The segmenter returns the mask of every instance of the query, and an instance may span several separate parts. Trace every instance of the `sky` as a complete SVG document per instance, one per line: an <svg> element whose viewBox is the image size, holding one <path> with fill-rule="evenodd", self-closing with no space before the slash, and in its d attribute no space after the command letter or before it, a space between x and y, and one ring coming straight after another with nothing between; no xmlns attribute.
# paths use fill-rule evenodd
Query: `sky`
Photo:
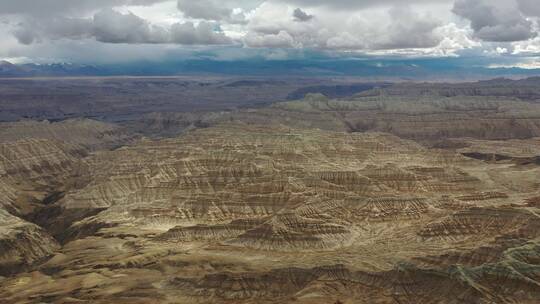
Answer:
<svg viewBox="0 0 540 304"><path fill-rule="evenodd" d="M95 64L113 64L142 61L149 62L165 62L169 60L210 60L214 61L263 60L273 61L323 58L480 58L486 68L507 68L540 69L540 0L265 0L0 0L0 58L15 63L48 63L61 62Z"/></svg>

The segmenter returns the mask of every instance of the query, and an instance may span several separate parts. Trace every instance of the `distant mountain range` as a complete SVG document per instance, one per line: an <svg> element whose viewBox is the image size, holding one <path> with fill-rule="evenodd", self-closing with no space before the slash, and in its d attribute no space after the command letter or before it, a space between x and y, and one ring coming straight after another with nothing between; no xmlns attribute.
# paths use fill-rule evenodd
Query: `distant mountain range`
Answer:
<svg viewBox="0 0 540 304"><path fill-rule="evenodd" d="M26 77L55 76L91 76L108 75L105 69L94 66L74 64L59 63L51 64L13 64L5 60L0 62L0 77Z"/></svg>
<svg viewBox="0 0 540 304"><path fill-rule="evenodd" d="M0 61L0 77L57 77L80 76L164 76L187 75L223 75L246 76L279 76L283 75L307 77L337 77L344 76L365 77L382 79L425 80L443 80L484 79L498 77L517 77L540 76L540 69L502 68L488 68L486 63L477 58L425 58L423 59L316 59L274 60L249 60L221 61L205 59L170 62L136 62L132 63L95 65L64 63L44 64L13 64L7 61Z"/></svg>
<svg viewBox="0 0 540 304"><path fill-rule="evenodd" d="M3 77L13 77L22 76L26 74L24 69L7 61L0 61L0 75Z"/></svg>

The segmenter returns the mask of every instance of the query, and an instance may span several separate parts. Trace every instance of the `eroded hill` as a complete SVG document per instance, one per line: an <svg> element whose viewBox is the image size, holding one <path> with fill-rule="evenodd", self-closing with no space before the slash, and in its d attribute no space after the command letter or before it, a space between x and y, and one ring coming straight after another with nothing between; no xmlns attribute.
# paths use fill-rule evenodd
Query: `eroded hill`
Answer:
<svg viewBox="0 0 540 304"><path fill-rule="evenodd" d="M443 144L447 138L471 138L491 140L528 139L540 136L540 103L525 101L516 98L476 96L443 96L435 95L397 96L378 91L375 96L359 95L342 99L331 99L319 94L312 94L301 100L275 103L268 107L221 112L182 114L184 113L155 113L144 116L139 120L126 124L133 129L138 130L150 136L158 136L179 134L186 130L196 127L206 127L228 122L241 122L249 124L278 124L294 128L309 129L317 129L346 132L381 132L394 134L402 138L411 139L430 146Z"/></svg>
<svg viewBox="0 0 540 304"><path fill-rule="evenodd" d="M1 220L0 297L8 303L337 303L538 303L540 288L540 165L469 157L464 153L479 153L494 143L462 139L450 149L428 148L413 141L387 133L385 128L365 128L365 132L348 132L347 120L366 121L368 110L385 101L367 100L352 102L314 100L280 104L267 109L252 110L217 120L178 136L165 139L141 139L116 150L91 150L74 135L73 143L35 137L5 142L0 153ZM511 119L518 110L500 111L506 104L492 99L476 103L474 114L459 110L462 103L420 101L411 108L393 102L373 117L395 117L396 108L425 124L425 115L438 115L438 109L450 107L460 117L471 117L467 123L451 118L441 127L471 130L475 112ZM516 140L501 154L528 157L539 152L535 141L528 138L520 151ZM531 114L526 127L535 133L536 114L531 108L519 114ZM106 141L125 143L125 136L107 132ZM414 122L407 130L430 133L434 131ZM497 119L493 128L503 130ZM480 124L481 132L493 132ZM406 130L401 124L392 131Z"/></svg>

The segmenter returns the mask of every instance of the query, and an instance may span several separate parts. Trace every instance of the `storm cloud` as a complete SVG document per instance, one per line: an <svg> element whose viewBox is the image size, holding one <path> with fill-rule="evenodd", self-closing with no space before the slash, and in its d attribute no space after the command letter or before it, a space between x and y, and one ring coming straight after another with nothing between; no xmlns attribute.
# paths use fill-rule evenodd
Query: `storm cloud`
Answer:
<svg viewBox="0 0 540 304"><path fill-rule="evenodd" d="M520 41L534 38L537 34L534 29L532 21L528 19L522 11L527 9L531 5L530 1L520 1L521 5L514 1L510 0L457 0L454 5L453 12L458 15L469 20L474 31L476 37L486 41L505 42Z"/></svg>
<svg viewBox="0 0 540 304"><path fill-rule="evenodd" d="M125 5L140 5L147 6L166 1L166 0L37 0L0 0L0 14L19 14L36 16L40 18L43 17L48 17L52 15L61 15L66 14L79 16L101 10L106 8L110 8Z"/></svg>
<svg viewBox="0 0 540 304"><path fill-rule="evenodd" d="M307 13L301 9L299 8L298 8L294 10L293 15L294 19L297 21L301 22L305 22L310 20L314 18L314 16Z"/></svg>
<svg viewBox="0 0 540 304"><path fill-rule="evenodd" d="M167 28L160 26L154 25L132 13L121 13L108 8L98 12L91 18L69 18L59 17L37 21L32 19L20 24L13 34L21 44L30 44L45 40L74 39L72 40L93 38L97 41L107 43L148 44L166 44L171 43L191 45L207 45L232 43L230 39L223 34L218 27L208 22L201 22L196 25L191 22L176 23Z"/></svg>

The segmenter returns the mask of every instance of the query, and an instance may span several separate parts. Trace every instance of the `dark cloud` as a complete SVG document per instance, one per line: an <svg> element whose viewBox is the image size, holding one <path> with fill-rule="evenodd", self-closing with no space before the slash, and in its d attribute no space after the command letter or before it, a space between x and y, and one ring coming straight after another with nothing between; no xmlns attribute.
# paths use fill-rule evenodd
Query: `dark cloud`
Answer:
<svg viewBox="0 0 540 304"><path fill-rule="evenodd" d="M355 9L360 9L369 7L380 6L390 6L407 4L424 3L451 3L453 0L410 0L406 1L400 0L270 0L272 1L286 3L303 7L316 7L318 6L336 9L350 10Z"/></svg>
<svg viewBox="0 0 540 304"><path fill-rule="evenodd" d="M536 36L533 26L533 23L524 16L519 9L515 1L509 0L456 0L452 11L456 14L470 21L476 37L485 41L502 42L507 42L527 40ZM525 0L523 4L527 4Z"/></svg>
<svg viewBox="0 0 540 304"><path fill-rule="evenodd" d="M99 12L94 15L92 26L89 30L91 31L91 35L98 41L110 43L158 43L166 41L166 35L160 35L163 31L156 27L153 27L147 22L141 18L131 13L122 14L111 9L107 9Z"/></svg>
<svg viewBox="0 0 540 304"><path fill-rule="evenodd" d="M307 13L301 9L300 8L296 8L293 13L293 16L295 20L301 22L305 22L310 20L314 18L314 16Z"/></svg>
<svg viewBox="0 0 540 304"><path fill-rule="evenodd" d="M519 8L523 14L527 15L528 16L533 16L540 17L540 2L537 0L517 0Z"/></svg>
<svg viewBox="0 0 540 304"><path fill-rule="evenodd" d="M25 27L21 27L16 29L13 33L16 38L20 43L25 45L29 45L35 42L39 37L36 32L27 26Z"/></svg>
<svg viewBox="0 0 540 304"><path fill-rule="evenodd" d="M166 1L167 0L0 0L0 14L17 14L30 15L44 17L48 17L51 15L75 15L79 16L90 12L90 13L104 9L122 5L153 5L153 4Z"/></svg>
<svg viewBox="0 0 540 304"><path fill-rule="evenodd" d="M28 45L36 42L40 42L44 39L52 39L54 40L63 38L76 39L83 39L89 37L91 34L93 24L91 19L56 17L55 17L45 19L27 19L15 28L14 35L20 43Z"/></svg>
<svg viewBox="0 0 540 304"><path fill-rule="evenodd" d="M79 39L92 38L99 42L112 43L145 44L162 44L169 43L193 45L203 44L208 45L232 43L219 28L208 22L201 22L196 26L190 22L173 24L169 29L151 24L145 20L131 13L123 14L111 9L105 9L98 12L91 18L70 18L60 17L48 19L32 19L19 25L14 34L21 44L30 44L47 39L53 40L66 39Z"/></svg>

